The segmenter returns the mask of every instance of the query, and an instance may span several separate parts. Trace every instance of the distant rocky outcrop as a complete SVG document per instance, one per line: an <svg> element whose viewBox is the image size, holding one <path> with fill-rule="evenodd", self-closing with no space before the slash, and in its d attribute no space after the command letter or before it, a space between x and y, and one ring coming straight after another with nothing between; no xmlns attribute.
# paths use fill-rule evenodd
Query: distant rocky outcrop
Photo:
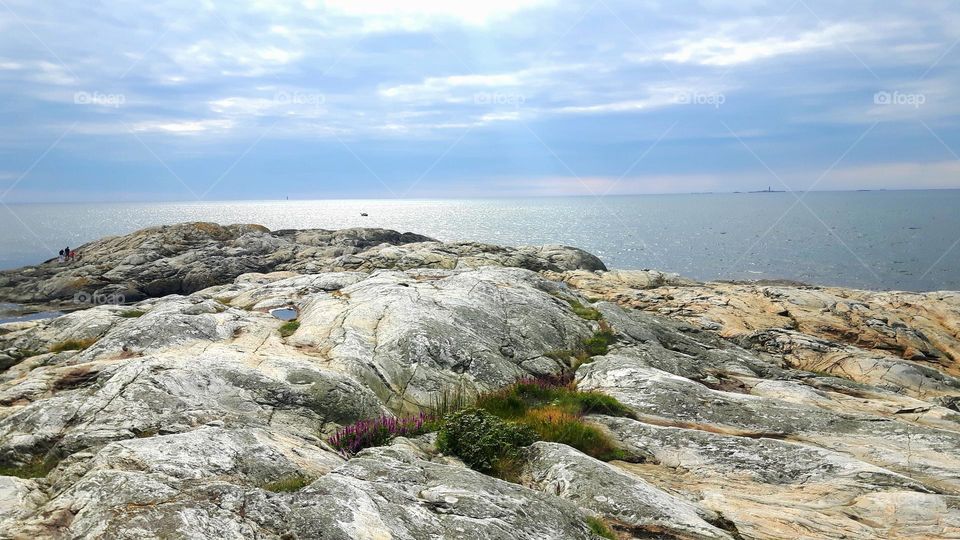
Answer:
<svg viewBox="0 0 960 540"><path fill-rule="evenodd" d="M314 273L323 271L428 268L457 268L489 265L518 267L533 270L605 270L599 259L579 249L562 246L521 247L513 248L470 242L442 243L425 236L382 229L359 228L338 230L270 230L258 225L221 225L199 222L149 228L128 235L97 240L77 248L80 258L66 264L51 260L39 265L0 272L0 301L23 303L86 301L102 298L121 298L132 301L172 294L188 294L214 285L225 284L244 273L283 271Z"/></svg>
<svg viewBox="0 0 960 540"><path fill-rule="evenodd" d="M960 382L957 378L958 303L956 293L885 293L784 285L700 283L656 271L606 271L598 259L572 247L510 248L471 243L445 244L415 235L376 230L270 232L260 227L188 224L92 242L74 267L45 262L16 281L6 272L0 299L46 303L71 297L53 284L87 275L95 290L128 290L137 301L124 305L98 305L51 319L0 325L0 538L263 538L268 539L597 538L599 521L620 538L947 538L960 536ZM629 410L629 418L590 414L583 419L611 437L624 458L603 462L564 444L540 441L522 450L514 483L473 471L453 456L439 455L432 435L398 439L347 458L327 442L336 429L362 419L421 410L453 387L469 396L503 387L519 377L571 375L578 389L614 397ZM610 332L613 343L588 359L573 357L597 332ZM278 307L296 310L297 323L289 327L269 313Z"/></svg>

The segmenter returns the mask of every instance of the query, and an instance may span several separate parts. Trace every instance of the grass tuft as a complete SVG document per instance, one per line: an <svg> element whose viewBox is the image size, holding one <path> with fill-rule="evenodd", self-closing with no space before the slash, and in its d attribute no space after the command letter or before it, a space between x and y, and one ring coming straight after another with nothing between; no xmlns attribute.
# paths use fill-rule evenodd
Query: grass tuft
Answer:
<svg viewBox="0 0 960 540"><path fill-rule="evenodd" d="M596 427L585 422L581 417L586 414L603 414L611 416L632 417L631 411L613 397L595 392L581 392L576 389L571 378L567 376L524 379L504 389L482 395L476 400L476 407L503 419L527 425L537 433L537 439L566 444L601 460L622 459L627 456L615 447L608 437Z"/></svg>
<svg viewBox="0 0 960 540"><path fill-rule="evenodd" d="M583 319L593 321L598 321L602 319L602 314L597 310L591 307L583 306L578 300L567 300L576 315Z"/></svg>
<svg viewBox="0 0 960 540"><path fill-rule="evenodd" d="M75 350L77 351L84 350L94 344L97 341L94 337L89 339L75 340L69 340L58 343L50 347L49 351L53 353Z"/></svg>
<svg viewBox="0 0 960 540"><path fill-rule="evenodd" d="M438 418L443 418L451 414L469 407L473 404L473 398L461 384L452 388L446 389L434 396L431 405L431 412L433 417Z"/></svg>
<svg viewBox="0 0 960 540"><path fill-rule="evenodd" d="M583 341L583 347L585 352L590 356L599 356L607 354L610 346L617 340L614 334L611 330L601 330Z"/></svg>
<svg viewBox="0 0 960 540"><path fill-rule="evenodd" d="M314 478L305 476L298 474L292 474L281 478L275 481L266 483L260 487L265 490L277 493L280 492L295 492L300 490L313 482Z"/></svg>
<svg viewBox="0 0 960 540"><path fill-rule="evenodd" d="M285 338L291 336L296 332L300 325L299 321L293 320L295 321L290 321L280 326L279 330L281 337Z"/></svg>
<svg viewBox="0 0 960 540"><path fill-rule="evenodd" d="M592 533L600 537L610 540L617 540L615 533L610 528L602 519L591 516L585 519L585 521Z"/></svg>

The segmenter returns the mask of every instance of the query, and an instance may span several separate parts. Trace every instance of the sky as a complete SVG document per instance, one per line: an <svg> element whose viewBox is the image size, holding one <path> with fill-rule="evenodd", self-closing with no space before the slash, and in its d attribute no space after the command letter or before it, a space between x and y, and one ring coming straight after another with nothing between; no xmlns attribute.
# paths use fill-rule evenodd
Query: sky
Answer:
<svg viewBox="0 0 960 540"><path fill-rule="evenodd" d="M104 2L0 0L0 202L487 197L713 192L766 189L815 190L960 188L960 4L953 0L891 1L485 0L481 2L369 0Z"/></svg>

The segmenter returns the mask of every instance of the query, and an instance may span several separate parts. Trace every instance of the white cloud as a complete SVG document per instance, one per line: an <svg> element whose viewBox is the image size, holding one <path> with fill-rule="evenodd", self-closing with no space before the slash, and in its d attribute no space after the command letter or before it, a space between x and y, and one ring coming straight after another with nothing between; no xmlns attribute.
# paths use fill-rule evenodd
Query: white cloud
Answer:
<svg viewBox="0 0 960 540"><path fill-rule="evenodd" d="M276 45L248 46L243 44L231 43L225 46L222 42L209 39L204 39L170 52L170 56L182 69L192 74L215 72L221 75L232 76L255 77L264 75L280 70L302 58L304 51L293 47L286 48ZM173 82L179 82L178 76L168 77Z"/></svg>
<svg viewBox="0 0 960 540"><path fill-rule="evenodd" d="M31 77L38 82L64 86L77 84L77 80L64 66L46 61L41 61L33 64L27 68L31 73Z"/></svg>
<svg viewBox="0 0 960 540"><path fill-rule="evenodd" d="M714 106L718 100L725 101L725 93L729 87L723 86L709 87L705 85L687 86L650 86L641 90L646 96L638 99L619 100L590 104L560 107L554 112L576 114L599 114L623 112L636 112L680 105L689 105Z"/></svg>
<svg viewBox="0 0 960 540"><path fill-rule="evenodd" d="M215 131L225 131L233 128L235 124L232 120L212 119L205 120L183 121L146 121L137 123L132 126L132 130L138 132L157 132L181 135L187 135Z"/></svg>
<svg viewBox="0 0 960 540"><path fill-rule="evenodd" d="M460 2L447 0L363 0L327 0L322 2L307 0L303 5L313 8L320 8L327 12L343 16L362 19L365 31L380 31L394 29L399 29L411 31L429 28L439 21L443 21L472 26L484 26L494 21L511 17L521 11L552 3L550 0L489 0Z"/></svg>
<svg viewBox="0 0 960 540"><path fill-rule="evenodd" d="M517 71L519 72L484 75L460 75L441 77L428 77L418 84L411 84L388 87L380 90L380 95L389 98L403 100L415 100L447 94L454 89L463 88L498 88L519 86L530 71Z"/></svg>
<svg viewBox="0 0 960 540"><path fill-rule="evenodd" d="M860 27L848 24L834 24L812 31L804 32L791 38L779 36L754 38L730 36L725 34L679 40L674 43L670 51L658 55L661 61L709 66L727 66L743 64L776 57L832 47L850 40L861 33ZM649 55L633 56L634 60L650 60Z"/></svg>

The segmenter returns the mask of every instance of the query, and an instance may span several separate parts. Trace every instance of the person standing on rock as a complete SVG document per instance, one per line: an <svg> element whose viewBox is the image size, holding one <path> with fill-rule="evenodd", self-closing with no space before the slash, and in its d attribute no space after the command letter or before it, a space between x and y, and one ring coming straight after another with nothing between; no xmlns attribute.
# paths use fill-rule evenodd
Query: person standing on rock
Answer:
<svg viewBox="0 0 960 540"><path fill-rule="evenodd" d="M64 250L60 250L58 256L58 263L63 263L65 260Z"/></svg>

